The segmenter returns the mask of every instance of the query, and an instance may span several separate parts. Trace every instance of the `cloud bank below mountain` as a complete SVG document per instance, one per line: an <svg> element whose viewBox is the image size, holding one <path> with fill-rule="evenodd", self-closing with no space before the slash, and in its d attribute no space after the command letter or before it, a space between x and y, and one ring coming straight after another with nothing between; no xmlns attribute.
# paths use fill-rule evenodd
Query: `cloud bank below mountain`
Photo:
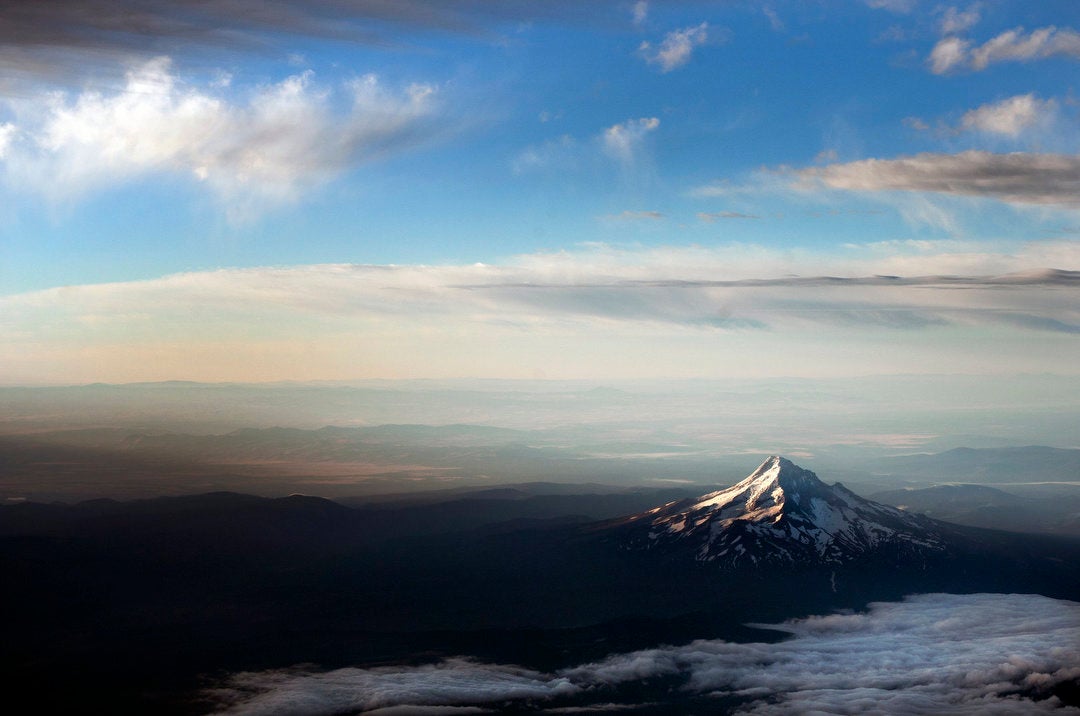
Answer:
<svg viewBox="0 0 1080 716"><path fill-rule="evenodd" d="M1034 714L1074 712L1053 695L1055 687L1080 680L1080 604L1032 595L1004 594L924 594L895 603L873 603L865 613L817 616L769 626L791 634L789 639L774 644L701 641L617 655L553 673L458 658L416 667L349 668L326 672L295 669L237 674L204 695L217 703L220 714L253 716L282 713L310 716L356 710L430 709L432 713L481 713L495 707L526 703L542 712L578 707L631 710L640 704L620 701L620 687L659 679L680 684L659 699L677 704L679 699L714 696L718 703L737 703L737 713L765 715L797 712L921 714Z"/></svg>

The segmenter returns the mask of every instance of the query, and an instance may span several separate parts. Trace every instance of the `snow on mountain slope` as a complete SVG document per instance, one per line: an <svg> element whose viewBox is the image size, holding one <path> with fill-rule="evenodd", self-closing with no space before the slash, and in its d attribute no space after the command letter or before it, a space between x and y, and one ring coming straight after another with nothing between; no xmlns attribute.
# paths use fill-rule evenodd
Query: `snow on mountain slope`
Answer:
<svg viewBox="0 0 1080 716"><path fill-rule="evenodd" d="M693 549L695 559L733 567L772 564L822 565L879 557L904 561L946 552L946 542L936 521L861 498L837 483L830 487L808 471L779 456L772 456L737 485L696 498L674 502L632 517L630 522L649 527L636 529L634 543L643 548Z"/></svg>

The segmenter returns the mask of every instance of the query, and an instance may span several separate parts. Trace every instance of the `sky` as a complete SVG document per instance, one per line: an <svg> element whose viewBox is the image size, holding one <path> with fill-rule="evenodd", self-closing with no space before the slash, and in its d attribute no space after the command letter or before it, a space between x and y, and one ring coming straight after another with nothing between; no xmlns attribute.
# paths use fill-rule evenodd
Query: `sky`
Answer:
<svg viewBox="0 0 1080 716"><path fill-rule="evenodd" d="M391 378L574 378L825 377L925 373L1078 375L1080 360L1080 9L1074 1L940 3L927 0L841 0L753 2L382 0L167 2L161 0L0 2L0 289L0 384L55 384L179 379L235 381Z"/></svg>

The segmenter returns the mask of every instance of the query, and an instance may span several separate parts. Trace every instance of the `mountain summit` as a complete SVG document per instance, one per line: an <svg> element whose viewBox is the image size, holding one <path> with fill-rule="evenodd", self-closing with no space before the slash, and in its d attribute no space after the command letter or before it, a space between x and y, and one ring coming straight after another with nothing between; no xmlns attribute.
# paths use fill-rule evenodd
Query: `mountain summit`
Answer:
<svg viewBox="0 0 1080 716"><path fill-rule="evenodd" d="M638 547L653 549L692 550L695 559L729 567L781 564L807 565L838 564L882 557L907 562L947 551L939 522L861 498L838 483L829 486L812 473L779 456L771 456L745 479L731 487L691 499L669 503L631 518L627 521L638 526L631 541Z"/></svg>

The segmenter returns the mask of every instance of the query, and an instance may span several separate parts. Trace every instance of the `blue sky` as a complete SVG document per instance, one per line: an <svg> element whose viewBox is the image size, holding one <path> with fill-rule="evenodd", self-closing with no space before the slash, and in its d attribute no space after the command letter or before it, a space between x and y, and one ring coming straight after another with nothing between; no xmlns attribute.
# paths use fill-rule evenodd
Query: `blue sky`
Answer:
<svg viewBox="0 0 1080 716"><path fill-rule="evenodd" d="M983 371L1071 371L1080 325L1075 298L1080 234L1080 8L1073 2L650 2L371 2L181 3L93 2L8 4L0 37L0 303L9 345L7 382L196 378L501 377L602 377L608 365L622 378L731 372L778 331L794 336L813 358L801 370L813 375L851 368L823 343L849 345L866 373L964 369L964 346L1013 345ZM993 276L1028 271L1022 285L972 283L961 297L933 282L893 288L858 283L837 298L802 284L767 289L701 284L801 276ZM902 360L886 360L875 347L885 340L920 347ZM377 336L387 350L377 356L364 347ZM1041 345L1039 358L1015 347Z"/></svg>

